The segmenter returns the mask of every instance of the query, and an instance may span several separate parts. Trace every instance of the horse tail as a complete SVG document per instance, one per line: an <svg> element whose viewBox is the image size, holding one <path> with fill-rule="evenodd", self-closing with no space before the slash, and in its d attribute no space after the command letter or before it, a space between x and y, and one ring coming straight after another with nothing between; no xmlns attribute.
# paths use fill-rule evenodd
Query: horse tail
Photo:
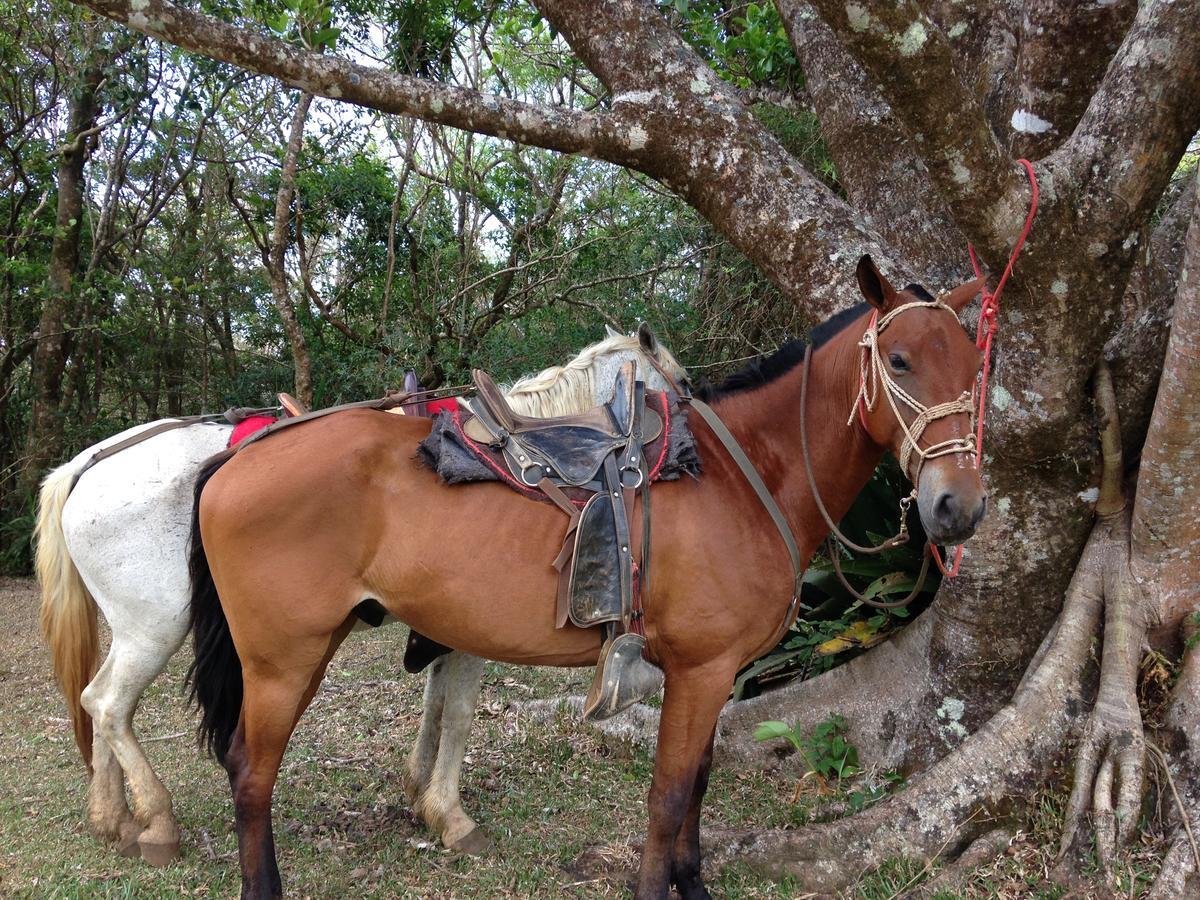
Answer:
<svg viewBox="0 0 1200 900"><path fill-rule="evenodd" d="M76 743L86 765L91 769L93 736L92 719L82 705L82 693L95 674L99 648L96 604L69 553L62 525L63 508L85 463L87 459L70 462L55 469L45 478L40 489L34 536L36 545L35 568L41 588L40 627L49 650L56 680L69 708Z"/></svg>
<svg viewBox="0 0 1200 900"><path fill-rule="evenodd" d="M189 670L190 698L202 712L198 731L199 742L220 762L224 763L240 715L243 693L242 669L211 573L202 540L199 518L201 494L207 482L237 451L230 449L217 454L203 463L195 484L189 559L189 571L191 583L191 627L194 649L194 660Z"/></svg>

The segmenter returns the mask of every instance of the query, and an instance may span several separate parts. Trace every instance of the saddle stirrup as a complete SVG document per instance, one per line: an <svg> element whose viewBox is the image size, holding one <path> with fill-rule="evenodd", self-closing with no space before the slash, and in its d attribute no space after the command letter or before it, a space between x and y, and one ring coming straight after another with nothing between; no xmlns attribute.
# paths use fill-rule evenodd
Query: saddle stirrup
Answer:
<svg viewBox="0 0 1200 900"><path fill-rule="evenodd" d="M605 639L595 671L593 681L585 702L583 714L583 721L603 721L625 710L661 689L664 679L662 670L647 661L643 655L646 644L645 636L632 632L625 632L614 636L615 623L608 623L602 627Z"/></svg>

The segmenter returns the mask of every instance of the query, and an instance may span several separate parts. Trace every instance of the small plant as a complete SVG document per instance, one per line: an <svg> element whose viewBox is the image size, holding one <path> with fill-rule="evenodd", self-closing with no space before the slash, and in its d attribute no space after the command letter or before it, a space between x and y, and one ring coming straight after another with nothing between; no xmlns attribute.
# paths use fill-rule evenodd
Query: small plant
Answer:
<svg viewBox="0 0 1200 900"><path fill-rule="evenodd" d="M819 793L834 795L844 801L845 807L843 814L860 812L903 786L905 779L900 774L893 771L878 773L864 779L853 789L849 789L845 781L862 773L857 748L846 739L846 721L840 714L834 714L817 726L809 736L802 735L798 726L792 727L781 721L766 721L758 724L753 733L755 740L764 741L782 738L788 741L800 755L809 770L798 781L793 797L793 803L798 802L806 780L812 777L817 780Z"/></svg>
<svg viewBox="0 0 1200 900"><path fill-rule="evenodd" d="M762 741L785 738L801 756L809 771L824 782L835 778L839 790L843 780L861 772L857 749L845 739L846 723L842 715L834 714L818 725L808 737L802 736L798 727L789 727L785 722L769 721L759 723L752 734L755 740Z"/></svg>

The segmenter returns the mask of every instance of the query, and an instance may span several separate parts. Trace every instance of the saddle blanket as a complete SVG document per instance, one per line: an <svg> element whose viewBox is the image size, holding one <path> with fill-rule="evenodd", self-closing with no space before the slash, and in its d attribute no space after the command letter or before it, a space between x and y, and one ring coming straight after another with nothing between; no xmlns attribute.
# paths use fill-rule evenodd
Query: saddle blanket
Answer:
<svg viewBox="0 0 1200 900"><path fill-rule="evenodd" d="M553 502L542 490L524 484L511 473L500 449L474 440L464 432L464 424L471 416L469 411L456 407L435 415L431 434L418 446L418 458L448 485L482 481L500 481L525 496L546 502ZM651 392L646 395L646 407L660 414L664 423L662 434L644 448L644 457L651 462L650 481L675 481L684 474L699 477L700 463L694 438L687 424L688 408L671 392ZM582 505L585 494L568 487L565 491L577 505Z"/></svg>

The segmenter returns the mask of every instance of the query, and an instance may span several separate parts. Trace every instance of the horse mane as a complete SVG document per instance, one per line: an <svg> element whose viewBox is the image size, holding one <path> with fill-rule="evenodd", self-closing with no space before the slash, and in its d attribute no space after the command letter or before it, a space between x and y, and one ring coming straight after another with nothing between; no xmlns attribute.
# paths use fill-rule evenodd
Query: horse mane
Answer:
<svg viewBox="0 0 1200 900"><path fill-rule="evenodd" d="M773 353L761 355L716 385L706 384L697 389L696 393L702 399L710 403L729 395L755 389L774 381L789 372L802 362L807 348L811 346L814 351L842 331L851 323L866 313L869 307L865 302L853 307L836 313L812 329L807 342L798 338L791 338Z"/></svg>
<svg viewBox="0 0 1200 900"><path fill-rule="evenodd" d="M537 373L520 378L510 386L502 388L511 408L519 414L540 417L549 417L573 414L589 408L593 405L594 389L594 362L601 356L615 352L642 352L638 335L612 335L586 347L574 358L562 366L551 366ZM682 373L681 368L673 356L660 343L657 354L658 359L669 372Z"/></svg>

